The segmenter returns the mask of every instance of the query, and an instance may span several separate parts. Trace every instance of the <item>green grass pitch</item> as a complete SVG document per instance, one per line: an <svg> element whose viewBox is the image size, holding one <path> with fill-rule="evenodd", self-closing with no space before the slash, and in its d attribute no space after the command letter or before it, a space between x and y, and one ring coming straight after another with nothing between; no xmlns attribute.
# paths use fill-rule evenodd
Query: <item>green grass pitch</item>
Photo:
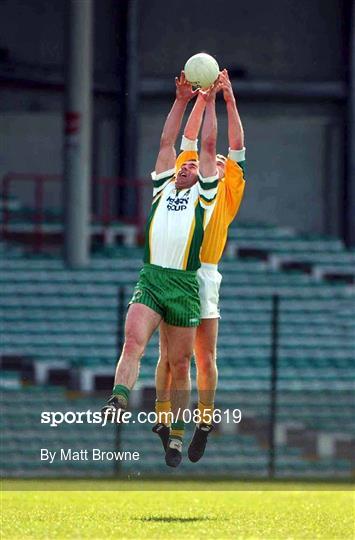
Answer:
<svg viewBox="0 0 355 540"><path fill-rule="evenodd" d="M2 493L2 540L13 539L67 539L90 538L109 540L131 538L147 540L151 538L198 539L293 539L354 539L354 494L347 485L242 483L175 482L176 491L171 490L169 484L156 482L54 481L14 481L5 482Z"/></svg>

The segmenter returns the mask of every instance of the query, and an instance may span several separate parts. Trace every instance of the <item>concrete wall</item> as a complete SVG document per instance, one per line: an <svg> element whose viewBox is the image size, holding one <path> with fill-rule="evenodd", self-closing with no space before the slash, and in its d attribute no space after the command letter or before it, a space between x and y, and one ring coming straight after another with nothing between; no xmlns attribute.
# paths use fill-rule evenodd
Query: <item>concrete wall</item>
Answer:
<svg viewBox="0 0 355 540"><path fill-rule="evenodd" d="M140 45L142 70L144 74L162 75L166 73L175 74L176 66L182 65L190 55L203 49L215 55L223 67L239 66L245 68L252 79L314 80L336 79L344 75L343 62L343 51L345 35L342 17L346 0L269 0L265 3L261 0L249 0L245 2L234 0L200 0L186 1L172 0L165 2L158 0L141 1L141 32Z"/></svg>
<svg viewBox="0 0 355 540"><path fill-rule="evenodd" d="M222 65L231 67L235 65L244 67L252 78L317 80L336 79L344 75L344 54L345 31L343 13L348 0L269 0L265 3L261 0L250 0L243 2L236 0L176 0L140 0L140 26L139 30L141 71L143 75L174 75L178 66L182 66L190 55L201 50L206 50L217 56ZM8 48L12 59L20 62L62 68L64 56L64 22L65 0L0 0L0 47ZM116 0L95 0L95 61L96 73L109 73L115 68L114 63L117 56L117 32L115 24L119 12L120 2Z"/></svg>

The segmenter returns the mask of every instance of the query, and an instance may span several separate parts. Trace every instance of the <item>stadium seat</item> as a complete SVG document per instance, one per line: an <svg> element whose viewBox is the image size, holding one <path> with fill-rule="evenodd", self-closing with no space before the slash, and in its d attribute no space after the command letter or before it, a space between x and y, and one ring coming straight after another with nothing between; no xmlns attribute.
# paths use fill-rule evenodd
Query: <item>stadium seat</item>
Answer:
<svg viewBox="0 0 355 540"><path fill-rule="evenodd" d="M253 433L239 432L237 426L221 426L211 440L203 467L186 464L190 474L216 473L266 476L268 454L263 435L267 430L270 399L270 357L272 345L272 295L279 295L277 423L283 426L291 421L314 433L349 432L352 417L353 365L355 354L355 294L352 285L330 283L301 272L286 272L265 261L225 257L220 268L222 274L220 335L218 349L219 387L217 398L220 408L240 408L254 426ZM128 302L141 264L142 249L114 248L93 255L89 268L82 270L68 270L59 258L27 255L0 242L0 285L3 291L0 300L1 347L3 356L22 355L34 365L35 378L40 372L44 383L52 367L60 365L74 370L77 375L85 371L94 380L96 376L113 374L117 351L119 286L124 290L124 309ZM37 462L42 434L54 445L75 446L79 442L104 448L114 447L115 430L77 429L67 425L65 429L48 428L39 423L42 410L99 410L102 400L93 396L72 398L64 388L36 386L22 387L22 372L2 370L1 422L6 443L2 451L4 475L30 476L29 471L44 475L86 475L97 476L113 474L113 465L98 463L93 467L64 463L51 468ZM293 230L253 225L232 229L230 239L238 246L264 249L282 260L301 258L323 269L330 268L349 271L355 264L355 252L347 251L339 240L299 237ZM339 477L349 475L350 463L347 459L310 460L300 448L278 445L276 465L277 476L334 474ZM139 426L130 426L121 433L128 446L141 448L148 456L140 470L144 472L161 472L162 450L147 425L144 430ZM155 335L142 360L138 388L154 387L154 369L158 354L158 339ZM19 413L26 419L20 437L16 425ZM127 462L121 469L136 471L136 464ZM11 406L12 402L19 404L15 415Z"/></svg>

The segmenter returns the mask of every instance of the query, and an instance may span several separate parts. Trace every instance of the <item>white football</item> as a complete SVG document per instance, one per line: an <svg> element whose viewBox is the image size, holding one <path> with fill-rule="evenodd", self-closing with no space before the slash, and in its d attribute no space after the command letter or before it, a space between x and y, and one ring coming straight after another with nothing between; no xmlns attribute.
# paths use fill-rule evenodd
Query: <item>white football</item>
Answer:
<svg viewBox="0 0 355 540"><path fill-rule="evenodd" d="M188 59L185 65L184 70L186 78L193 86L197 86L201 88L207 88L215 82L219 74L219 66L216 60L208 54L204 53L198 53Z"/></svg>

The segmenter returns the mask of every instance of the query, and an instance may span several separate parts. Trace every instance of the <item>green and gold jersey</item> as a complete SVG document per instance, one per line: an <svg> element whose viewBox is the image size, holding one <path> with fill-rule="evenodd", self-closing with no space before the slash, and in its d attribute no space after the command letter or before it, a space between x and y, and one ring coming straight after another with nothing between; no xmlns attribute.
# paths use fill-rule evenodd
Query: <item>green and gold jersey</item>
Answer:
<svg viewBox="0 0 355 540"><path fill-rule="evenodd" d="M200 177L195 185L188 189L177 190L175 186L175 168L157 175L152 172L153 186L153 200L151 210L147 220L144 262L167 268L196 271L200 265L200 250L205 230L210 220L216 199L218 180L218 175L207 178ZM186 151L184 161L191 159Z"/></svg>

